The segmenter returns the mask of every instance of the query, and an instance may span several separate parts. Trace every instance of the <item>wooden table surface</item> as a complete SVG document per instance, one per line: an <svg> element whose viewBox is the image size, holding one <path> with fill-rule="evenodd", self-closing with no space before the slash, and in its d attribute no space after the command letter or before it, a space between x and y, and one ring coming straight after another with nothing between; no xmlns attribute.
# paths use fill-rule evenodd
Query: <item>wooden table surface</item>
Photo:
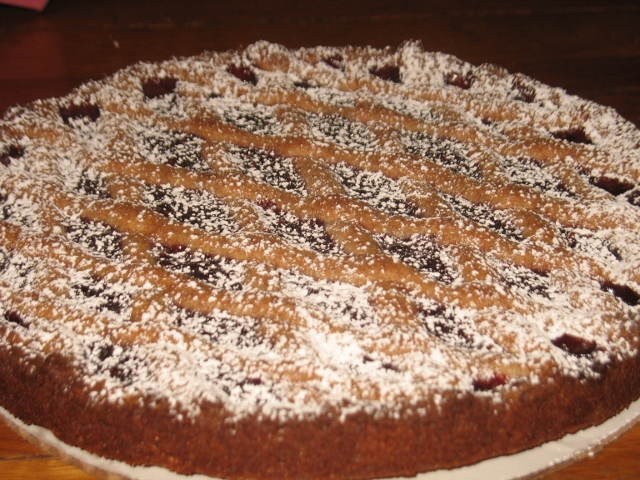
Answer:
<svg viewBox="0 0 640 480"><path fill-rule="evenodd" d="M227 50L262 39L280 43L290 47L349 44L383 46L396 46L406 39L422 40L425 49L451 53L475 64L490 62L530 75L548 84L564 87L570 92L616 108L625 117L640 126L640 6L637 1L581 1L565 2L545 0L483 2L470 0L421 2L404 0L385 2L376 0L266 1L245 0L241 2L194 0L175 1L151 0L51 0L47 8L41 13L0 5L0 114L9 107L39 98L63 95L82 82L103 77L129 64L139 61L157 61L173 56L192 55L206 49ZM43 453L22 440L5 426L0 424L0 479L85 479L94 478ZM640 429L639 425L607 447L598 455L545 477L549 479L640 479Z"/></svg>

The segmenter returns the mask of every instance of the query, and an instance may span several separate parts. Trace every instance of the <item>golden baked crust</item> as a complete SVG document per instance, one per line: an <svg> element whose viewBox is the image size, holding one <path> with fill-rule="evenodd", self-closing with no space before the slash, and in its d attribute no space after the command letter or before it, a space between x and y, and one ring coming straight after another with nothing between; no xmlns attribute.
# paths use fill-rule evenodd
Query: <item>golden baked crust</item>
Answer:
<svg viewBox="0 0 640 480"><path fill-rule="evenodd" d="M318 48L293 51L262 41L243 50L132 66L103 81L85 84L65 98L40 101L9 111L0 125L0 190L3 220L0 224L0 404L21 420L49 428L62 440L108 458L225 478L370 478L402 475L469 464L485 458L516 452L608 419L640 395L637 354L640 287L640 132L613 111L489 64L477 67L407 42L398 49Z"/></svg>

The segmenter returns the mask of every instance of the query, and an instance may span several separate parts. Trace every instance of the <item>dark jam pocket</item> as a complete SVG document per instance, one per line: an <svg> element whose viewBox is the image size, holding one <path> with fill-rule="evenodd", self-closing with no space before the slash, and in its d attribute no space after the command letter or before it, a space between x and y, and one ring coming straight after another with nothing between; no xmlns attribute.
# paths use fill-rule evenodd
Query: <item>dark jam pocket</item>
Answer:
<svg viewBox="0 0 640 480"><path fill-rule="evenodd" d="M480 350L492 350L497 347L494 341L477 331L475 323L453 308L448 308L442 305L433 304L429 306L421 305L418 309L418 317L421 321L427 332L437 338L442 342L452 347L457 348Z"/></svg>
<svg viewBox="0 0 640 480"><path fill-rule="evenodd" d="M485 345L475 329L469 324L456 317L452 310L448 310L443 306L438 305L428 308L421 307L418 311L418 315L427 331L445 343L454 347L458 347L470 349L475 349L482 348L491 349L491 345Z"/></svg>
<svg viewBox="0 0 640 480"><path fill-rule="evenodd" d="M462 152L462 148L451 141L433 138L423 133L407 132L401 138L408 153L424 158L441 166L445 167L454 172L465 176L479 180L482 176L480 169L466 156Z"/></svg>
<svg viewBox="0 0 640 480"><path fill-rule="evenodd" d="M573 193L566 187L562 181L557 178L535 159L527 157L502 157L500 162L512 183L531 187L546 194L558 197L574 197Z"/></svg>
<svg viewBox="0 0 640 480"><path fill-rule="evenodd" d="M345 148L363 151L371 151L378 147L379 139L370 131L364 123L351 121L338 114L320 115L311 114L306 117L312 133L316 138L333 143L340 147Z"/></svg>
<svg viewBox="0 0 640 480"><path fill-rule="evenodd" d="M615 196L621 195L634 188L635 184L627 180L614 178L605 176L594 178L590 178L590 183L593 185L606 191L612 195Z"/></svg>
<svg viewBox="0 0 640 480"><path fill-rule="evenodd" d="M294 86L298 88L304 89L306 90L307 89L314 88L314 85L305 80L302 80L298 81L294 81Z"/></svg>
<svg viewBox="0 0 640 480"><path fill-rule="evenodd" d="M518 290L523 290L532 294L549 299L550 293L551 283L546 272L526 268L514 265L501 264L499 270L501 278L505 285L511 289Z"/></svg>
<svg viewBox="0 0 640 480"><path fill-rule="evenodd" d="M391 179L379 172L370 172L364 171L343 163L332 166L333 172L337 175L341 183L345 188L349 195L368 204L372 207L392 215L396 215L419 216L421 213L420 209L410 201L406 199L399 186Z"/></svg>
<svg viewBox="0 0 640 480"><path fill-rule="evenodd" d="M447 257L444 251L427 237L415 235L411 237L400 239L385 235L376 239L381 249L386 253L396 259L441 282L448 284L452 283L456 274L452 267L448 264Z"/></svg>
<svg viewBox="0 0 640 480"><path fill-rule="evenodd" d="M555 138L568 141L573 143L586 144L591 144L592 140L590 138L582 127L576 127L568 129L552 132L551 133Z"/></svg>
<svg viewBox="0 0 640 480"><path fill-rule="evenodd" d="M170 77L164 77L160 78L149 78L142 81L142 90L146 98L151 99L174 93L177 83L177 79Z"/></svg>
<svg viewBox="0 0 640 480"><path fill-rule="evenodd" d="M335 69L341 69L343 61L343 57L341 55L337 54L336 55L328 56L322 58L322 61L326 64Z"/></svg>
<svg viewBox="0 0 640 480"><path fill-rule="evenodd" d="M85 120L94 122L100 117L100 110L98 105L88 102L77 104L73 103L69 105L59 107L59 113L65 124L69 125L71 120Z"/></svg>
<svg viewBox="0 0 640 480"><path fill-rule="evenodd" d="M248 67L234 64L230 64L227 68L228 73L232 75L242 81L253 85L257 85L257 78L252 70Z"/></svg>
<svg viewBox="0 0 640 480"><path fill-rule="evenodd" d="M110 195L102 177L94 172L84 171L75 187L77 191L83 195L97 197L103 199L110 198Z"/></svg>
<svg viewBox="0 0 640 480"><path fill-rule="evenodd" d="M100 222L95 222L85 218L79 218L77 219L69 219L66 228L67 236L74 242L93 253L97 253L112 259L120 257L122 253L121 244L121 236L118 232L108 225Z"/></svg>
<svg viewBox="0 0 640 480"><path fill-rule="evenodd" d="M389 362L385 362L377 360L372 357L368 355L364 355L362 359L362 362L366 364L369 363L375 362L379 364L380 368L384 370L395 372L400 372L400 369L395 365Z"/></svg>
<svg viewBox="0 0 640 480"><path fill-rule="evenodd" d="M98 312L105 312L109 311L117 314L121 314L131 306L132 300L130 294L124 292L120 285L111 284L94 276L89 276L76 279L73 287L75 294L82 298L84 305Z"/></svg>
<svg viewBox="0 0 640 480"><path fill-rule="evenodd" d="M264 209L265 218L272 232L282 238L296 245L303 246L315 251L326 254L333 253L339 253L340 250L326 230L324 222L318 219L303 219L277 208L272 202L261 202L259 206Z"/></svg>
<svg viewBox="0 0 640 480"><path fill-rule="evenodd" d="M213 343L218 344L232 346L239 348L249 348L257 346L263 343L264 339L257 331L256 326L256 320L248 317L238 317L221 313L214 315L205 315L189 310L183 309L178 312L176 316L176 325L182 328L196 333L205 337Z"/></svg>
<svg viewBox="0 0 640 480"><path fill-rule="evenodd" d="M239 165L246 174L254 178L277 188L284 190L302 194L304 191L304 183L302 179L296 171L291 160L261 149L242 148L232 149L232 152L239 161Z"/></svg>
<svg viewBox="0 0 640 480"><path fill-rule="evenodd" d="M126 385L133 383L139 375L143 376L147 374L148 367L147 362L137 355L132 347L115 345L104 340L91 343L88 347L87 356L88 363L93 365L97 373L105 374L112 378Z"/></svg>
<svg viewBox="0 0 640 480"><path fill-rule="evenodd" d="M107 359L113 356L114 350L114 345L110 343L105 342L103 343L98 343L91 346L91 350L95 352L98 361L103 362Z"/></svg>
<svg viewBox="0 0 640 480"><path fill-rule="evenodd" d="M21 255L11 255L4 249L0 248L0 273L9 272L12 288L18 291L21 289L28 288L29 283L35 268L33 261L24 257Z"/></svg>
<svg viewBox="0 0 640 480"><path fill-rule="evenodd" d="M626 198L629 203L637 207L640 207L640 189L637 189L628 194Z"/></svg>
<svg viewBox="0 0 640 480"><path fill-rule="evenodd" d="M523 101L527 103L531 103L535 100L536 96L536 92L535 88L531 85L526 84L522 79L517 79L514 80L512 85L514 90L516 91L516 99Z"/></svg>
<svg viewBox="0 0 640 480"><path fill-rule="evenodd" d="M568 247L579 251L593 257L600 258L603 262L621 261L622 258L619 250L614 246L594 233L589 233L588 230L580 229L571 229L561 226L557 228L559 232L564 238Z"/></svg>
<svg viewBox="0 0 640 480"><path fill-rule="evenodd" d="M370 72L371 74L384 80L393 82L394 83L401 83L400 67L396 65L388 64L382 66L370 68Z"/></svg>
<svg viewBox="0 0 640 480"><path fill-rule="evenodd" d="M480 377L473 380L473 387L475 391L490 391L498 387L507 384L508 378L505 374L495 373L491 375L486 377Z"/></svg>
<svg viewBox="0 0 640 480"><path fill-rule="evenodd" d="M582 356L590 354L596 349L596 342L592 340L588 340L575 335L566 333L552 340L552 344L570 354L577 356Z"/></svg>
<svg viewBox="0 0 640 480"><path fill-rule="evenodd" d="M24 319L21 314L13 310L5 311L3 316L5 320L13 324L20 326L24 328L28 328L28 325Z"/></svg>
<svg viewBox="0 0 640 480"><path fill-rule="evenodd" d="M22 146L15 144L17 145L11 145L6 149L4 153L0 154L0 163L7 166L14 160L22 158L24 154L24 150Z"/></svg>
<svg viewBox="0 0 640 480"><path fill-rule="evenodd" d="M480 225L489 229L493 230L507 238L516 241L522 241L524 238L520 229L501 212L486 204L478 204L470 202L461 197L454 196L443 194L443 198L445 198L454 210L463 216L476 222Z"/></svg>
<svg viewBox="0 0 640 480"><path fill-rule="evenodd" d="M626 304L630 306L637 306L640 300L640 294L630 287L625 285L618 284L608 281L601 283L601 289L612 294Z"/></svg>
<svg viewBox="0 0 640 480"><path fill-rule="evenodd" d="M210 169L208 165L201 155L201 149L202 139L191 134L166 130L150 130L140 135L140 146L142 153L156 163L161 163L176 167L193 169L202 171Z"/></svg>
<svg viewBox="0 0 640 480"><path fill-rule="evenodd" d="M188 275L192 277L212 284L219 288L225 288L231 290L242 290L242 273L240 267L236 261L219 256L215 256L192 250L179 246L161 246L156 252L156 256L158 264L170 270Z"/></svg>
<svg viewBox="0 0 640 480"><path fill-rule="evenodd" d="M262 385L262 379L258 377L247 377L242 380L238 382L237 381L238 388L239 387L244 391L248 388Z"/></svg>
<svg viewBox="0 0 640 480"><path fill-rule="evenodd" d="M220 101L221 112L221 116L226 123L251 133L266 135L270 135L274 133L278 127L278 123L275 117L273 116L268 108L257 108L244 104L241 106L234 106L230 108Z"/></svg>
<svg viewBox="0 0 640 480"><path fill-rule="evenodd" d="M226 205L218 199L207 193L194 190L159 186L148 187L147 203L153 210L172 220L188 224L205 231L212 233L234 232L237 227Z"/></svg>
<svg viewBox="0 0 640 480"><path fill-rule="evenodd" d="M0 248L0 274L4 272L9 266L10 264L10 260L11 260L7 252L2 248Z"/></svg>
<svg viewBox="0 0 640 480"><path fill-rule="evenodd" d="M464 90L469 89L472 85L475 79L470 72L464 74L457 72L451 72L445 75L445 83L449 85L457 87Z"/></svg>

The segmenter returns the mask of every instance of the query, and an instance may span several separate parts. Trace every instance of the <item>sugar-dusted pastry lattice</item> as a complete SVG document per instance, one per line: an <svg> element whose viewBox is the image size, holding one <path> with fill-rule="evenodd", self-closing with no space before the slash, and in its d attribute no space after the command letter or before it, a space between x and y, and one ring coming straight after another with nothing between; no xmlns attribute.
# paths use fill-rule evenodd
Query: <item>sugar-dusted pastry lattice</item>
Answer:
<svg viewBox="0 0 640 480"><path fill-rule="evenodd" d="M448 55L424 52L415 42L393 49L319 47L293 51L261 41L242 50L131 66L102 81L85 84L65 98L38 101L9 111L0 125L0 271L0 403L21 420L49 428L64 441L108 458L225 478L374 478L454 467L521 450L606 419L640 395L638 332L640 288L640 132L613 111L492 65L473 66Z"/></svg>

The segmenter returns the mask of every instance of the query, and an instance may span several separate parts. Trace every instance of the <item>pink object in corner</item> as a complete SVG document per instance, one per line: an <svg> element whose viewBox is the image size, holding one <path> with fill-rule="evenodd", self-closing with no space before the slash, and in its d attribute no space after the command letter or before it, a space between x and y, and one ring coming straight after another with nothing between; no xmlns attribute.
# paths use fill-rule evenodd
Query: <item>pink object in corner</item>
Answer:
<svg viewBox="0 0 640 480"><path fill-rule="evenodd" d="M40 11L44 10L49 0L0 0L0 4L4 4L16 6L35 10Z"/></svg>

